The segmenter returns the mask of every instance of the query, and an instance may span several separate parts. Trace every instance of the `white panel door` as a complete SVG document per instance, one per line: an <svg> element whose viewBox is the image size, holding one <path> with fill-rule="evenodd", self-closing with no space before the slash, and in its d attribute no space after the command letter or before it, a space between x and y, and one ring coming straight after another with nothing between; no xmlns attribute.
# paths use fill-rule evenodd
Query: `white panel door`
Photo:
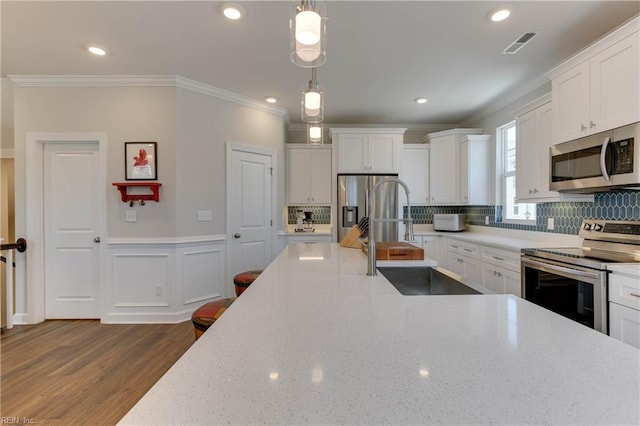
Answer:
<svg viewBox="0 0 640 426"><path fill-rule="evenodd" d="M100 281L99 228L101 211L98 197L100 192L98 175L99 165L99 145L95 143L52 143L44 145L44 242L45 318L100 318Z"/></svg>
<svg viewBox="0 0 640 426"><path fill-rule="evenodd" d="M392 134L370 134L368 138L368 147L367 158L368 168L371 173L398 173L398 166L399 151L402 141L398 142L400 137Z"/></svg>
<svg viewBox="0 0 640 426"><path fill-rule="evenodd" d="M244 270L263 269L271 262L272 228L272 156L237 149L233 149L231 155L231 180L228 184L230 191L230 217L228 217L229 229L231 233L230 240L231 255L230 264L231 270L229 271L232 276Z"/></svg>
<svg viewBox="0 0 640 426"><path fill-rule="evenodd" d="M410 201L412 205L422 205L429 204L429 196L428 192L429 184L429 148L424 145L405 145L403 148L403 154L400 178L408 185ZM400 204L406 204L407 200L404 191L399 191Z"/></svg>

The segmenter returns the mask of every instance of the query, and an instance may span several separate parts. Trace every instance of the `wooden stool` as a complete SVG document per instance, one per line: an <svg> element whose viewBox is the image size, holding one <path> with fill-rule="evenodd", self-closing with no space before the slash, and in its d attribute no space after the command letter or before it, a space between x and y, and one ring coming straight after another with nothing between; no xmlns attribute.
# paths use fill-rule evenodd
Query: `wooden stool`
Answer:
<svg viewBox="0 0 640 426"><path fill-rule="evenodd" d="M237 298L228 298L226 299L221 299L210 302L197 309L192 315L191 319L194 327L196 340L215 322L236 299Z"/></svg>
<svg viewBox="0 0 640 426"><path fill-rule="evenodd" d="M242 272L234 276L233 281L234 281L236 296L240 296L257 278L263 271L261 270L253 270L249 271Z"/></svg>

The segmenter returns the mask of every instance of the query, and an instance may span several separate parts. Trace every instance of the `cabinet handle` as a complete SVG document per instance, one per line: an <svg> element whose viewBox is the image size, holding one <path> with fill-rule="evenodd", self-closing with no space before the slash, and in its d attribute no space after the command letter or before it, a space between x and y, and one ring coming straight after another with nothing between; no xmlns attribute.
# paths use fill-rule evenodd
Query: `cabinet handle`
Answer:
<svg viewBox="0 0 640 426"><path fill-rule="evenodd" d="M534 188L534 193L537 193L538 192L537 188Z"/></svg>
<svg viewBox="0 0 640 426"><path fill-rule="evenodd" d="M468 252L472 252L472 250L467 248L463 248L464 251Z"/></svg>
<svg viewBox="0 0 640 426"><path fill-rule="evenodd" d="M504 258L499 257L495 256L492 256L493 258L500 261L504 261Z"/></svg>
<svg viewBox="0 0 640 426"><path fill-rule="evenodd" d="M530 194L532 194L532 189L529 189L528 192Z"/></svg>
<svg viewBox="0 0 640 426"><path fill-rule="evenodd" d="M581 130L582 132L586 131L586 126L583 124L581 124Z"/></svg>
<svg viewBox="0 0 640 426"><path fill-rule="evenodd" d="M592 121L590 121L590 128L592 128L596 127L596 124Z"/></svg>
<svg viewBox="0 0 640 426"><path fill-rule="evenodd" d="M632 296L640 298L640 294L630 293L630 296Z"/></svg>

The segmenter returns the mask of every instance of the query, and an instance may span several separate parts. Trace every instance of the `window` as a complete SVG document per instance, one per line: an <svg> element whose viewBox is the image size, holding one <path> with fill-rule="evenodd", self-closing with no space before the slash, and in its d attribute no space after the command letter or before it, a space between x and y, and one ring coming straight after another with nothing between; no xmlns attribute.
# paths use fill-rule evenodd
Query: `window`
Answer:
<svg viewBox="0 0 640 426"><path fill-rule="evenodd" d="M536 221L536 203L516 203L516 125L514 121L497 129L498 146L500 146L501 160L501 181L502 204L503 208L502 217L503 222L508 223L516 223L531 224L535 225Z"/></svg>

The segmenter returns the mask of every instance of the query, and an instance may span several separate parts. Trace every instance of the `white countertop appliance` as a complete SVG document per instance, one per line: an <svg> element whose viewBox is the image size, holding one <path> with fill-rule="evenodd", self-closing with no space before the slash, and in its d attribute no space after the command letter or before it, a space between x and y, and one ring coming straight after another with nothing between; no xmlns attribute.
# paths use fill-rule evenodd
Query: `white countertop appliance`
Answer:
<svg viewBox="0 0 640 426"><path fill-rule="evenodd" d="M640 263L640 221L623 221L584 219L578 235L584 239L582 247L522 249L521 270L522 293L523 298L601 332L609 335L607 300L609 265L620 263Z"/></svg>
<svg viewBox="0 0 640 426"><path fill-rule="evenodd" d="M433 229L437 231L460 232L465 230L465 222L466 218L464 214L433 214Z"/></svg>

